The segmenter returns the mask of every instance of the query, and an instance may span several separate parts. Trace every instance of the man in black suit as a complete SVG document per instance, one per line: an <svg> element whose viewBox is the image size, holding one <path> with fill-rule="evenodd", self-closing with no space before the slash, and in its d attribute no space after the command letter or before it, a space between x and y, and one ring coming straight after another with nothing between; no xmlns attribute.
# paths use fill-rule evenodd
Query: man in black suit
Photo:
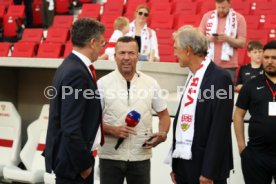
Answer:
<svg viewBox="0 0 276 184"><path fill-rule="evenodd" d="M56 183L59 184L63 183L66 184L86 183L93 184L93 168L95 160L91 155L91 150L102 119L102 112L100 99L97 90L96 77L92 63L97 59L99 54L105 43L103 35L105 29L103 25L97 21L88 18L84 18L76 21L73 25L71 31L73 50L71 54L66 58L57 70L53 80L53 86L56 90L57 94L50 102L50 111L45 153L46 171L50 173L53 171L56 175Z"/></svg>
<svg viewBox="0 0 276 184"><path fill-rule="evenodd" d="M191 26L184 26L174 33L174 51L179 60L180 67L188 67L190 71L174 122L173 131L173 142L171 155L172 157L172 171L171 176L174 183L181 184L226 184L226 180L229 176L230 171L233 167L231 133L231 127L233 103L233 84L229 74L223 69L217 66L206 56L208 47L206 37L196 29Z"/></svg>

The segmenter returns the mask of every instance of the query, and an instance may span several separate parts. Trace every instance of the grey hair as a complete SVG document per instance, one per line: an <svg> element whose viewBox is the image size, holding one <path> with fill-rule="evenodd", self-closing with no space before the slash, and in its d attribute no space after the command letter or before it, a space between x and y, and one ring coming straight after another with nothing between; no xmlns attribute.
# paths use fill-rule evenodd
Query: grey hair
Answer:
<svg viewBox="0 0 276 184"><path fill-rule="evenodd" d="M174 39L179 47L183 49L187 47L188 46L190 47L195 55L202 56L206 56L207 54L208 46L208 42L207 37L196 28L190 25L185 25L187 26L183 26L180 28L175 32L173 34Z"/></svg>

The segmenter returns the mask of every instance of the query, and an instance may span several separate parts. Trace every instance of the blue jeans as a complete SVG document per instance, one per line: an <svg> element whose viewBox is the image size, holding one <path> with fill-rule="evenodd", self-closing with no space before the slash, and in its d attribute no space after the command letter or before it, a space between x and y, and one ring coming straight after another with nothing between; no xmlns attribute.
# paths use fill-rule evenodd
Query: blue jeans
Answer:
<svg viewBox="0 0 276 184"><path fill-rule="evenodd" d="M124 183L124 179L126 178L127 184L150 184L150 160L138 161L121 161L104 159L100 159L100 183L103 184L122 184Z"/></svg>

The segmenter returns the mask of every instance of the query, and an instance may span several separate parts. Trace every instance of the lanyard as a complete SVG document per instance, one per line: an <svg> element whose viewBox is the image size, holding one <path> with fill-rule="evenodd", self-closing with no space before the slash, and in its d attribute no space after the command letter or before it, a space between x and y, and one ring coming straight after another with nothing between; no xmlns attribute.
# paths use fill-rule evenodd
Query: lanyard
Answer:
<svg viewBox="0 0 276 184"><path fill-rule="evenodd" d="M273 102L275 102L276 95L276 91L273 91L273 90L268 80L266 78L266 82L272 94L273 98Z"/></svg>

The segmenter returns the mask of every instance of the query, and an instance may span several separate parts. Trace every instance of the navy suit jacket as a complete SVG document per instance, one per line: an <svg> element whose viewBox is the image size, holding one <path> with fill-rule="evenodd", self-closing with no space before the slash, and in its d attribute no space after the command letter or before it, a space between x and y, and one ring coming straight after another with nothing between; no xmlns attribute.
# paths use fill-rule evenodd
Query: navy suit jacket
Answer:
<svg viewBox="0 0 276 184"><path fill-rule="evenodd" d="M227 96L232 95L232 99L219 99L215 97L214 99L198 99L195 116L195 126L194 137L192 147L192 160L187 160L173 159L173 169L175 173L187 172L182 175L189 176L189 180L193 183L198 183L200 175L201 175L214 180L222 180L227 178L231 169L233 168L232 144L231 135L231 128L234 94L232 81L228 72L217 66L212 61L206 71L200 87L202 93L207 89L212 89L213 84L215 94L218 89L223 89L227 91ZM179 107L173 123L173 149L175 149L175 137L176 125L179 113ZM181 162L182 166L176 165ZM176 170L181 168L182 171ZM230 85L230 91L228 90Z"/></svg>
<svg viewBox="0 0 276 184"><path fill-rule="evenodd" d="M57 70L54 77L52 85L57 91L57 96L50 101L50 106L49 121L46 142L46 147L44 153L45 158L46 170L48 172L54 171L55 174L60 177L76 179L75 178L83 171L94 165L94 159L91 155L91 149L95 139L102 117L102 112L99 95L98 96L86 95L94 93L97 88L96 84L84 63L75 54L71 53L63 62ZM91 92L88 91L85 96L84 91L89 90Z"/></svg>

